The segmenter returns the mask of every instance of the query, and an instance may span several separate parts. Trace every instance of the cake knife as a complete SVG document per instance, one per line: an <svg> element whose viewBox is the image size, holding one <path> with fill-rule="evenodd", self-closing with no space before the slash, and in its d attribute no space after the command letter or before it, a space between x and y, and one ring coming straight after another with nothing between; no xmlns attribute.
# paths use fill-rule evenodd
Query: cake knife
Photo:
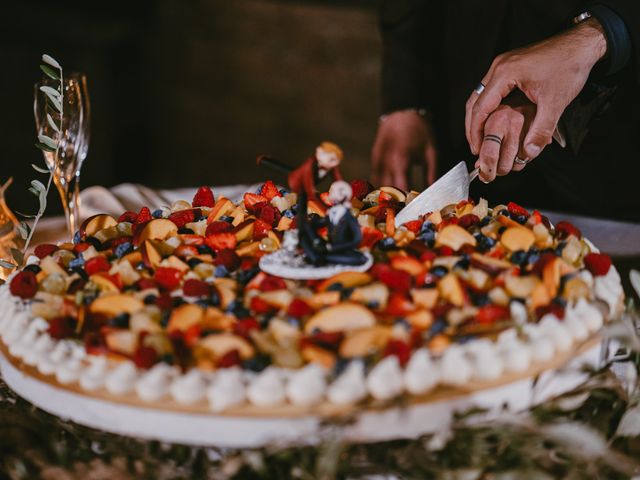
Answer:
<svg viewBox="0 0 640 480"><path fill-rule="evenodd" d="M469 185L477 177L480 169L476 168L470 172L467 169L465 162L460 162L448 172L422 192L396 215L395 222L396 227L410 221L418 219L421 215L438 210L449 204L454 204L467 199L469 195Z"/></svg>

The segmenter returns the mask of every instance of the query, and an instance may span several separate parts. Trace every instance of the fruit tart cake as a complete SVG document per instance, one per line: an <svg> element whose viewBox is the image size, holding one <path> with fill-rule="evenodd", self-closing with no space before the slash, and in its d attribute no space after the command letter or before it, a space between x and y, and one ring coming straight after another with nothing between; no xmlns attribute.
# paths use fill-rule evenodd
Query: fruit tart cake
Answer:
<svg viewBox="0 0 640 480"><path fill-rule="evenodd" d="M561 222L554 226L537 211L530 212L514 203L489 208L485 200L460 202L396 227L394 215L417 195L389 187L375 189L365 181L353 181L352 209L362 230L361 249L371 252L376 262L367 272L344 272L323 280L294 281L268 275L258 269L259 257L278 249L284 233L295 226L296 195L268 181L237 204L201 186L191 202L181 201L153 212L146 208L118 216L98 215L86 220L71 243L38 245L22 270L14 273L0 291L0 348L13 365L57 387L89 395L158 408L176 408L239 414L245 412L314 412L377 403L405 395L426 400L439 389L466 391L525 375L535 375L557 358L570 358L621 306L623 295L619 276L609 257L598 252L571 223ZM325 208L310 200L308 214L324 216Z"/></svg>

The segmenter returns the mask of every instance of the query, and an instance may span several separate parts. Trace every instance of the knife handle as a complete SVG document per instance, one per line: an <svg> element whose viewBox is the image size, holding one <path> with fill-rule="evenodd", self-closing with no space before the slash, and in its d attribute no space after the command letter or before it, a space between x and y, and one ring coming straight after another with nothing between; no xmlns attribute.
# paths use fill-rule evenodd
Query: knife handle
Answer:
<svg viewBox="0 0 640 480"><path fill-rule="evenodd" d="M470 172L469 173L469 184L479 176L479 168L480 167L476 168Z"/></svg>

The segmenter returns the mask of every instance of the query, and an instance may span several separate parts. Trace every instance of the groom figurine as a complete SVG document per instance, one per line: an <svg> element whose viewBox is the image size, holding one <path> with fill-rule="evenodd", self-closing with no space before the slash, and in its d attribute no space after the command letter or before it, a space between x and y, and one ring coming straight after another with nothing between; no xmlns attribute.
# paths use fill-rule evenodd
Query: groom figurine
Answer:
<svg viewBox="0 0 640 480"><path fill-rule="evenodd" d="M329 142L324 142L316 148L315 155L310 157L303 163L288 175L288 183L291 190L307 200L315 200L321 207L323 204L319 199L317 194L316 185L329 174L335 180L343 180L338 167L343 159L343 152L336 144Z"/></svg>

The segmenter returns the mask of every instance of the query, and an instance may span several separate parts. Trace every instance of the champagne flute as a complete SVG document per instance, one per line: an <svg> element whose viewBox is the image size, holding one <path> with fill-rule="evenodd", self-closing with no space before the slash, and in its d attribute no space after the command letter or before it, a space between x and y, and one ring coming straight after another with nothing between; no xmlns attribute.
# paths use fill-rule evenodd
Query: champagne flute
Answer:
<svg viewBox="0 0 640 480"><path fill-rule="evenodd" d="M79 187L80 169L87 154L89 142L89 125L90 117L89 100L85 74L73 73L64 77L63 92L63 118L60 126L60 115L39 89L44 86L57 88L58 82L48 78L44 78L34 86L34 113L38 135L43 135L59 139L59 147L57 152L51 152L43 151L46 165L53 174L53 179L61 198L67 224L69 235L73 236L78 227L79 215ZM47 119L49 114L60 128L59 134Z"/></svg>

